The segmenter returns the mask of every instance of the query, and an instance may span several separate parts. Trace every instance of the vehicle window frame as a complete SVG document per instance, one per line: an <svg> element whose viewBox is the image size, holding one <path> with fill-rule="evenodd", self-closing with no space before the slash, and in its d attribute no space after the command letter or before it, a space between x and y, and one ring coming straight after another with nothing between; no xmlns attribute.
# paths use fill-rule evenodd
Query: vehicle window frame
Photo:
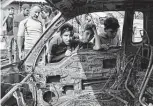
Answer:
<svg viewBox="0 0 153 107"><path fill-rule="evenodd" d="M59 28L64 24L68 22L69 22L69 23L77 17L82 16L80 15L84 15L82 14L79 15L69 19L65 19L65 20L57 30L53 32L55 33L52 34L52 36L50 36L48 40L46 41L47 43L50 39L51 41L51 39L54 35L55 34L56 34ZM39 61L40 56L41 57L43 51L46 46L46 44L42 44L45 46L42 46L41 50L39 51L36 61L36 63L34 64L39 65L38 63ZM46 32L50 29L52 28L50 26L53 24L49 24L51 25L47 28L45 32ZM122 24L122 27L124 26L124 18L125 17L121 18L123 20L122 23L119 23ZM120 34L121 37L120 37L122 40L122 34L123 30L121 32L120 30L121 36ZM60 61L55 63L58 63L62 61L63 59ZM76 22L79 26L80 27L82 26L80 25ZM99 11L103 13L105 13L103 11ZM91 13L95 13L97 12L93 12ZM122 41L121 39L121 43L122 45ZM106 12L110 12L108 11L107 11ZM115 12L117 12L116 10ZM123 12L125 12L124 10ZM121 28L119 29L121 30ZM58 19L57 18L57 20L58 20ZM54 21L53 20L53 22L54 22ZM123 29L123 28L122 28L122 29Z"/></svg>
<svg viewBox="0 0 153 107"><path fill-rule="evenodd" d="M132 41L135 40L132 38L135 38L133 34L135 32L133 30L134 26L134 20L135 20L137 19L134 19L135 15L135 12L141 12L143 15L142 22L143 26L142 24L142 29L140 28L135 28L138 29L139 29L138 32L139 34L140 32L140 29L142 30L144 30L144 13L141 11L137 11L135 10L133 14L134 14L133 17L134 15L133 19L133 21L132 32L133 32L131 38L131 44L134 46L138 46L142 44L143 43L143 38L141 34L139 35L142 37L140 37L142 40L140 42L136 42ZM144 36L144 31L143 34Z"/></svg>

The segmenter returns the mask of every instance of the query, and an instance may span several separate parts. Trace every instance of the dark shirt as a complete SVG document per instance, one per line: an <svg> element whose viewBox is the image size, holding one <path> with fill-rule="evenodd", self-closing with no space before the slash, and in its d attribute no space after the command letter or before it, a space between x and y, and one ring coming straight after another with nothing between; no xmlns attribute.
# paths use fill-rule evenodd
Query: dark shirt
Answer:
<svg viewBox="0 0 153 107"><path fill-rule="evenodd" d="M58 33L57 35L56 35L50 40L49 45L48 53L51 55L57 55L64 52L62 51L65 51L66 47L67 46L63 43L62 39ZM59 49L61 50L58 50Z"/></svg>
<svg viewBox="0 0 153 107"><path fill-rule="evenodd" d="M51 51L52 55L57 56L58 56L65 53L68 48L62 41L61 43L55 44L52 45L52 50Z"/></svg>
<svg viewBox="0 0 153 107"><path fill-rule="evenodd" d="M13 36L13 17L9 17L9 15L6 21L6 25L7 35L11 36L12 34Z"/></svg>
<svg viewBox="0 0 153 107"><path fill-rule="evenodd" d="M55 36L50 40L48 50L48 55L49 53L52 57L51 63L52 62L57 62L61 60L65 57L65 53L67 49L67 47L62 40L62 39L58 33L57 35L53 35Z"/></svg>

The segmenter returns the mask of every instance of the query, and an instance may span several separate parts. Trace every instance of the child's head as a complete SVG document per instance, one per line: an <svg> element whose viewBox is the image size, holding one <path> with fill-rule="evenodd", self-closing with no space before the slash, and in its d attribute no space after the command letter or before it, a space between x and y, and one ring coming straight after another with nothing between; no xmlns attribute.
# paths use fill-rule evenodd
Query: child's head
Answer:
<svg viewBox="0 0 153 107"><path fill-rule="evenodd" d="M30 9L30 5L28 4L23 4L22 7L22 9L24 16L28 16L29 14Z"/></svg>
<svg viewBox="0 0 153 107"><path fill-rule="evenodd" d="M73 26L68 23L64 24L60 29L60 34L64 43L67 45L71 44L70 43L70 41L74 33L73 30Z"/></svg>
<svg viewBox="0 0 153 107"><path fill-rule="evenodd" d="M116 35L119 27L120 27L117 19L113 17L111 17L107 18L104 22L104 29L106 33L109 38L115 38Z"/></svg>
<svg viewBox="0 0 153 107"><path fill-rule="evenodd" d="M93 28L95 27L96 28L95 24L86 24L84 30L83 35L82 33L81 41L85 43L90 41L94 36L94 33Z"/></svg>
<svg viewBox="0 0 153 107"><path fill-rule="evenodd" d="M8 8L9 15L14 15L14 7L9 7L11 8Z"/></svg>
<svg viewBox="0 0 153 107"><path fill-rule="evenodd" d="M52 11L51 7L47 6L43 6L43 8L41 14L42 18L45 19L48 17L50 17L51 13L52 15Z"/></svg>

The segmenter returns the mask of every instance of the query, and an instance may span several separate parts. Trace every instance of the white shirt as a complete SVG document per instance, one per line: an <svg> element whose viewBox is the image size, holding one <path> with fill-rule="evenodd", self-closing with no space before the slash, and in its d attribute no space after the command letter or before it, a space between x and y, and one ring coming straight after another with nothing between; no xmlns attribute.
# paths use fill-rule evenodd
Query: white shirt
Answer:
<svg viewBox="0 0 153 107"><path fill-rule="evenodd" d="M39 20L35 20L29 17L30 18L27 18L24 20L20 22L19 26L18 35L16 36L24 36L25 38L24 45L24 49L31 49L40 37L43 31L43 27L41 22Z"/></svg>

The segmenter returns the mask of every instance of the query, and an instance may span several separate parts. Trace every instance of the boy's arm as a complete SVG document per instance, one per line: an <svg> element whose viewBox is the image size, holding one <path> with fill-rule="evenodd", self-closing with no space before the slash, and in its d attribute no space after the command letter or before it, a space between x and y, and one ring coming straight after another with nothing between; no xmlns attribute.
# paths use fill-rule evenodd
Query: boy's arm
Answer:
<svg viewBox="0 0 153 107"><path fill-rule="evenodd" d="M101 48L100 38L98 34L97 33L96 27L95 26L92 28L94 32L95 44L93 48L93 50L100 50Z"/></svg>
<svg viewBox="0 0 153 107"><path fill-rule="evenodd" d="M52 48L55 43L56 43L56 37L53 37L49 43L48 48L46 51L47 51L46 54L47 52L47 57L48 63L51 63L52 61L53 56L52 51L53 48Z"/></svg>

